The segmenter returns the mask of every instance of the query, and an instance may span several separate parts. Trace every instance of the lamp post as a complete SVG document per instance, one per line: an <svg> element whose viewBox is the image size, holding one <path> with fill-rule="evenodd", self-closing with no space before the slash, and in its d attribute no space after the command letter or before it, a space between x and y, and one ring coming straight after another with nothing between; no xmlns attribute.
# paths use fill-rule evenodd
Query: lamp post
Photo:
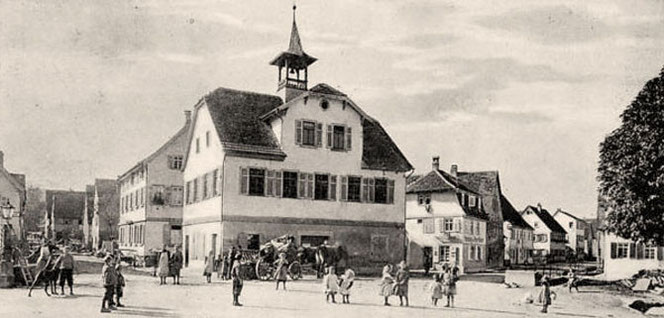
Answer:
<svg viewBox="0 0 664 318"><path fill-rule="evenodd" d="M0 208L0 218L4 220L4 221L0 229L0 238L2 245L2 257L0 260L0 288L13 287L14 281L13 264L11 260L12 250L12 244L9 231L9 221L13 216L15 208L7 201Z"/></svg>

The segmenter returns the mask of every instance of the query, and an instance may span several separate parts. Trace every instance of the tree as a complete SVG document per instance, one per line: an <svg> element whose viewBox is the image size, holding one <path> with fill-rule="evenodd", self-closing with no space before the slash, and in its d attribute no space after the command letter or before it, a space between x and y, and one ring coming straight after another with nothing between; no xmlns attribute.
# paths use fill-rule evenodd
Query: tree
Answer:
<svg viewBox="0 0 664 318"><path fill-rule="evenodd" d="M664 68L659 76L648 81L636 98L621 115L622 125L607 136L600 146L599 180L600 186L600 195L606 198L608 206L607 229L619 236L637 241L664 245Z"/></svg>

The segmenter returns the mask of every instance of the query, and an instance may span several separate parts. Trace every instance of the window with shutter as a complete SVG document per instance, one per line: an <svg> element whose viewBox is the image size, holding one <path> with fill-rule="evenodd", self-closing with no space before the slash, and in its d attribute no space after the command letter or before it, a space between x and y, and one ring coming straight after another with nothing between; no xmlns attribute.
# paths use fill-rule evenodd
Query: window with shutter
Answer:
<svg viewBox="0 0 664 318"><path fill-rule="evenodd" d="M351 127L346 127L345 131L346 133L346 150L351 150L352 136L351 131Z"/></svg>
<svg viewBox="0 0 664 318"><path fill-rule="evenodd" d="M347 198L348 178L346 176L342 176L341 179L340 200L342 201L346 201L347 199Z"/></svg>
<svg viewBox="0 0 664 318"><path fill-rule="evenodd" d="M240 190L241 194L248 194L249 186L249 176L248 169L246 168L241 168L240 175ZM193 185L194 191L194 198L195 196L196 189L195 180L194 182L194 187Z"/></svg>
<svg viewBox="0 0 664 318"><path fill-rule="evenodd" d="M302 137L301 144L307 146L317 146L316 139L316 123L312 121L303 121L302 124Z"/></svg>
<svg viewBox="0 0 664 318"><path fill-rule="evenodd" d="M299 198L298 191L298 172L284 171L283 174L283 180L282 184L283 190L283 197L288 198Z"/></svg>
<svg viewBox="0 0 664 318"><path fill-rule="evenodd" d="M274 194L274 171L272 170L268 170L267 173L266 183L267 183L265 194L267 196L273 196Z"/></svg>
<svg viewBox="0 0 664 318"><path fill-rule="evenodd" d="M296 120L295 123L295 142L298 146L299 145L302 143L302 121L300 120Z"/></svg>
<svg viewBox="0 0 664 318"><path fill-rule="evenodd" d="M322 123L316 123L316 131L315 129L316 137L316 145L317 147L321 147L322 145Z"/></svg>
<svg viewBox="0 0 664 318"><path fill-rule="evenodd" d="M298 198L306 198L307 196L307 174L305 173L299 173L298 188L297 187L298 193Z"/></svg>
<svg viewBox="0 0 664 318"><path fill-rule="evenodd" d="M329 178L329 200L334 201L336 201L336 190L337 186L336 185L337 181L337 177L335 175L331 175Z"/></svg>
<svg viewBox="0 0 664 318"><path fill-rule="evenodd" d="M326 134L327 135L326 146L328 148L332 148L333 134L333 126L331 125L327 125L327 129Z"/></svg>
<svg viewBox="0 0 664 318"><path fill-rule="evenodd" d="M308 173L307 176L307 198L312 199L314 198L314 175L310 173Z"/></svg>
<svg viewBox="0 0 664 318"><path fill-rule="evenodd" d="M280 171L275 171L274 188L274 195L277 197L281 197L282 195L282 172Z"/></svg>
<svg viewBox="0 0 664 318"><path fill-rule="evenodd" d="M364 202L369 202L369 192L368 179L366 178L362 178L361 182L362 184L362 197L361 201Z"/></svg>
<svg viewBox="0 0 664 318"><path fill-rule="evenodd" d="M389 180L388 178L387 189L387 204L393 204L394 202L394 180Z"/></svg>
<svg viewBox="0 0 664 318"><path fill-rule="evenodd" d="M266 169L249 168L249 195L258 196L264 196L266 193Z"/></svg>
<svg viewBox="0 0 664 318"><path fill-rule="evenodd" d="M329 175L325 174L315 174L315 178L314 197L315 200L329 200L329 191L330 193L329 184Z"/></svg>

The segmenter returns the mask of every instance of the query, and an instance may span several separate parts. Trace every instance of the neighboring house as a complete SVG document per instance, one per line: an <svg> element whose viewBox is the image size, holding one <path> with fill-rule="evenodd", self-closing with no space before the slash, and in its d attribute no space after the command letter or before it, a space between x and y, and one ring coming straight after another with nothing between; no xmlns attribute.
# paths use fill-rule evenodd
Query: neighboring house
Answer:
<svg viewBox="0 0 664 318"><path fill-rule="evenodd" d="M64 240L67 241L71 239L83 240L83 216L85 208L85 200L86 194L84 191L62 190L46 190L45 194L46 198L45 229L48 238L58 241Z"/></svg>
<svg viewBox="0 0 664 318"><path fill-rule="evenodd" d="M451 170L451 174L456 176L473 190L481 195L484 212L488 215L486 234L486 259L487 267L492 268L498 268L503 267L504 263L505 242L503 228L503 221L502 193L498 171L466 172L458 171L458 165L452 165Z"/></svg>
<svg viewBox="0 0 664 318"><path fill-rule="evenodd" d="M588 225L585 220L579 218L568 212L564 211L559 208L553 215L554 219L566 230L568 240L567 245L575 254L575 255L581 259L585 259L588 249L588 241L586 237L586 232Z"/></svg>
<svg viewBox="0 0 664 318"><path fill-rule="evenodd" d="M593 218L591 219L584 219L587 225L586 229L585 234L587 245L586 255L588 260L597 260L599 253L599 243L598 238L599 234L598 232L599 226L599 222L597 218Z"/></svg>
<svg viewBox="0 0 664 318"><path fill-rule="evenodd" d="M522 218L520 214L509 201L505 196L501 196L501 204L503 219L503 230L505 237L505 247L504 256L506 265L510 265L527 264L532 263L532 255L534 248L534 229Z"/></svg>
<svg viewBox="0 0 664 318"><path fill-rule="evenodd" d="M160 250L166 245L176 245L181 243L183 187L182 167L186 150L191 119L189 111L185 111L185 124L179 131L157 150L117 178L117 184L119 188L119 198L116 202L119 206L119 213L118 238L121 249L141 255L149 254L149 250Z"/></svg>
<svg viewBox="0 0 664 318"><path fill-rule="evenodd" d="M462 273L480 271L487 268L486 251L486 230L488 217L484 208L482 196L452 174L439 169L439 157L433 157L432 171L408 185L406 191L406 227L408 238L408 262L412 268L423 268L424 263L435 264L442 262L458 266Z"/></svg>
<svg viewBox="0 0 664 318"><path fill-rule="evenodd" d="M325 84L319 84L308 90L307 69L316 59L303 52L296 25L293 20L289 50L278 55L272 62L279 70L279 87L282 97L251 92L220 88L203 97L194 107L192 129L184 171L186 202L183 214L185 264L200 265L211 251L217 255L233 246L256 251L265 242L286 234L294 236L298 245L317 246L325 242L344 246L348 250L350 266L363 271L377 268L386 263L396 263L403 259L405 239L404 218L405 172L411 170L411 166L377 120L369 116L345 94Z"/></svg>
<svg viewBox="0 0 664 318"><path fill-rule="evenodd" d="M4 153L0 150L0 206L9 207L13 207L14 211L9 223L5 223L4 219L0 220L4 226L0 230L4 231L0 234L9 236L16 240L21 241L25 239L25 231L23 221L27 195L26 188L25 175L21 174L12 173L7 170L4 165Z"/></svg>
<svg viewBox="0 0 664 318"><path fill-rule="evenodd" d="M110 179L96 179L94 187L93 206L93 217L90 228L91 245L96 249L100 248L103 241L113 240L118 238L117 234L117 229L119 221L119 197L117 181Z"/></svg>
<svg viewBox="0 0 664 318"><path fill-rule="evenodd" d="M538 207L528 206L521 213L522 218L534 229L534 246L533 257L539 261L552 261L557 262L566 260L566 244L567 242L565 229L554 219L548 211L542 208L541 203L536 206Z"/></svg>

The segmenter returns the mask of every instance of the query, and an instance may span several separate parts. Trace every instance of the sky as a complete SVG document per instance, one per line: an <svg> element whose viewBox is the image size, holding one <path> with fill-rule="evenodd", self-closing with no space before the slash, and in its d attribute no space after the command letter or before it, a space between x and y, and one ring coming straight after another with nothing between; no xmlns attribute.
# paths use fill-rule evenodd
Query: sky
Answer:
<svg viewBox="0 0 664 318"><path fill-rule="evenodd" d="M431 171L431 156L439 155L444 170L457 163L460 171L498 170L503 192L518 209L540 202L548 210L562 209L587 218L596 214L598 145L620 123L619 115L648 80L658 75L664 64L664 1L654 0L555 1L551 0L477 1L301 0L297 2L297 22L305 52L320 59L309 68L310 86L323 81L345 92L370 115L379 120L415 168L415 174ZM255 1L193 0L134 1L78 0L28 1L0 1L0 148L5 154L5 165L10 171L25 173L29 184L49 188L82 190L96 178L115 178L156 149L184 124L184 115L201 97L220 86L265 93L276 93L277 70L267 63L287 47L292 19L292 0Z"/></svg>

